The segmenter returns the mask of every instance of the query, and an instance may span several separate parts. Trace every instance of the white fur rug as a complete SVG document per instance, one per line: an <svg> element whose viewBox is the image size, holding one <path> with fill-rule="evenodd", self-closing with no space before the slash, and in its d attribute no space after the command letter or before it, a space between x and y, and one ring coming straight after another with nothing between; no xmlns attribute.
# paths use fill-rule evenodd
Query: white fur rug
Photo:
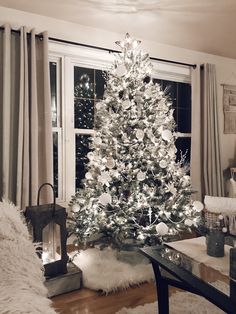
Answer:
<svg viewBox="0 0 236 314"><path fill-rule="evenodd" d="M42 265L39 259L36 255L34 246L29 236L27 228L21 219L19 209L7 202L0 202L0 314L57 314L51 307L51 301L46 297L47 291L43 283L44 280L43 273L41 269Z"/></svg>
<svg viewBox="0 0 236 314"><path fill-rule="evenodd" d="M218 308L213 304L207 301L206 299L188 292L177 292L170 297L170 313L173 314L224 314L224 312ZM154 303L146 304L143 306L139 306L135 308L124 308L117 312L116 314L157 314L157 302Z"/></svg>
<svg viewBox="0 0 236 314"><path fill-rule="evenodd" d="M145 264L131 265L127 263L117 260L117 251L108 248L103 250L95 248L84 250L79 252L76 256L74 252L69 255L73 258L73 262L82 270L83 286L95 290L101 290L106 293L113 292L120 289L125 289L133 285L136 285L145 282L151 282L154 278L154 274L152 269L151 264Z"/></svg>

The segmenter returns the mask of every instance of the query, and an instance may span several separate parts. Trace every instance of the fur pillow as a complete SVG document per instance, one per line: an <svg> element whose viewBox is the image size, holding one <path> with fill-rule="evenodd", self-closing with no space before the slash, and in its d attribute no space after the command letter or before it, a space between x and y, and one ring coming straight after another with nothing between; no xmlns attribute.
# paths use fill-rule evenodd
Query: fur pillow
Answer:
<svg viewBox="0 0 236 314"><path fill-rule="evenodd" d="M42 265L35 252L35 248L29 236L28 231L26 226L21 218L20 211L12 204L5 201L0 202L0 286L0 314L57 314L51 307L51 301L46 297L47 291L43 283Z"/></svg>

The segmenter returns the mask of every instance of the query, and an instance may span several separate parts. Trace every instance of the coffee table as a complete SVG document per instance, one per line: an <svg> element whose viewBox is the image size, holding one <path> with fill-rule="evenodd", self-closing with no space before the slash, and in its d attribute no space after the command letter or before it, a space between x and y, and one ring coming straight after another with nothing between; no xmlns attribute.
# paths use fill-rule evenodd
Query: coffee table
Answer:
<svg viewBox="0 0 236 314"><path fill-rule="evenodd" d="M215 266L219 260L223 267L225 263L229 263L228 252L224 258L212 258L208 259L208 255L204 256L206 250L204 242L200 239L195 243L194 241L190 242L180 243L181 241L175 242L184 248L188 246L190 254L184 253L168 244L140 249L141 253L145 255L151 261L155 275L158 299L158 304L159 314L169 314L169 300L168 289L170 285L199 295L205 298L227 313L230 314L236 314L236 296L234 292L236 291L235 282L229 279L229 265L225 265L226 271L222 271ZM201 249L201 256L198 257L197 249Z"/></svg>

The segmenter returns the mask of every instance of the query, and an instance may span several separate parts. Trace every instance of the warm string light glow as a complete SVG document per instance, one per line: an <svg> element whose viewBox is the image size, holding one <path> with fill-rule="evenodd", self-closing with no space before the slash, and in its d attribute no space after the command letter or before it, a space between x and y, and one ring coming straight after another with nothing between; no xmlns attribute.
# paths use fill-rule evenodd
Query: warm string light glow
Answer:
<svg viewBox="0 0 236 314"><path fill-rule="evenodd" d="M134 40L127 34L125 40L117 43L122 49L122 53L118 55L108 75L104 100L96 105L97 115L96 133L92 142L91 150L87 156L89 160L84 182L84 189L80 189L72 199L71 205L74 213L74 221L71 227L76 235L78 243L83 243L96 234L105 236L99 238L99 242L109 243L121 247L132 239L139 241L141 245L157 243L164 236L172 236L197 224L202 207L201 203L191 201L191 186L190 177L186 174L181 162L176 162L175 134L174 129L175 125L170 100L161 90L159 85L154 84L150 76L152 67L148 55L139 50L139 41Z"/></svg>

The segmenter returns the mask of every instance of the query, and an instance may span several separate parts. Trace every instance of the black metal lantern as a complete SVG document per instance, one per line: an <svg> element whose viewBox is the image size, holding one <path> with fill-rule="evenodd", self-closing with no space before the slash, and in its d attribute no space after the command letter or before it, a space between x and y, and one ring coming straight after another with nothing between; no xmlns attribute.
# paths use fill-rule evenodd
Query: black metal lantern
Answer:
<svg viewBox="0 0 236 314"><path fill-rule="evenodd" d="M45 183L40 186L38 193L37 206L26 207L25 215L27 222L29 222L32 228L33 241L39 243L40 247L39 248L38 253L43 263L45 271L45 277L53 277L58 275L67 273L67 267L68 257L66 248L67 236L66 222L67 214L65 208L56 204L56 201L54 187L49 183ZM39 205L40 192L44 185L48 185L52 188L54 200L52 204Z"/></svg>

